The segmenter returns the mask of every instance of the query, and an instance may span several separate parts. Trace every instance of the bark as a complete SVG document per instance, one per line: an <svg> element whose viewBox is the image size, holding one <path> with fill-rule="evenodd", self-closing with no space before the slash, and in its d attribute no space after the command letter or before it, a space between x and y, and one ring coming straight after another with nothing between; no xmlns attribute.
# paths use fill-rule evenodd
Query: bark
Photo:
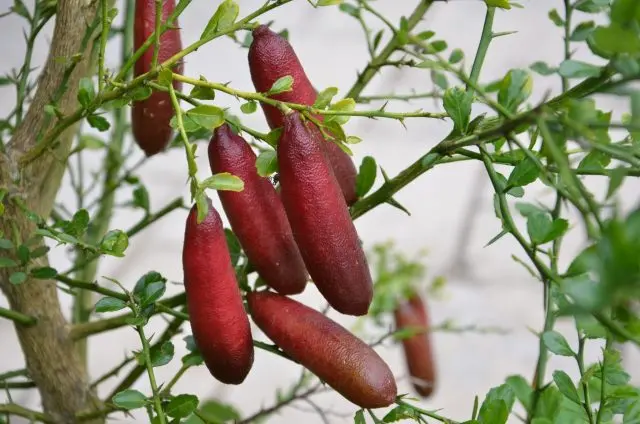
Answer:
<svg viewBox="0 0 640 424"><path fill-rule="evenodd" d="M82 60L77 64L67 82L67 89L57 104L63 114L69 114L78 106L76 98L79 79L90 71L90 48L82 52L82 42L89 26L94 20L99 2L95 0L58 0L55 28L48 58L38 82L38 87L24 120L17 129L4 154L0 154L0 187L8 189L9 193L5 201L6 212L0 218L0 229L6 237L19 241L24 241L32 237L35 227L22 210L15 206L12 198L20 198L28 208L44 218L49 216L64 173L66 160L76 127L69 128L49 150L23 169L18 168L19 158L37 143L37 137L44 129L45 121L44 106L51 103L55 93L62 84L72 56L82 53ZM16 270L0 268L0 285L12 309L38 318L37 324L29 327L15 326L29 373L39 389L44 409L58 424L76 423L75 415L80 411L99 407L98 401L89 389L86 371L75 349L69 333L69 326L62 314L55 283L51 281L35 280L30 279L17 286L11 285L8 279L11 272ZM45 257L33 266L44 266L48 263Z"/></svg>

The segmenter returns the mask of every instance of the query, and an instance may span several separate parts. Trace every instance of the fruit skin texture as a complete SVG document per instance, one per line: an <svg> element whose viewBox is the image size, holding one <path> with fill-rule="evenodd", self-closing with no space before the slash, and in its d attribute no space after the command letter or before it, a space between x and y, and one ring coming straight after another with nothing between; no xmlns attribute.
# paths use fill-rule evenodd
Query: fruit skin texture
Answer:
<svg viewBox="0 0 640 424"><path fill-rule="evenodd" d="M169 93L165 92L154 91L147 99L133 102L132 109L132 130L135 140L148 157L152 156L164 150L170 141L173 131L169 124L174 112ZM155 30L155 10L156 6L154 0L136 0L134 26L134 51L136 51ZM167 30L160 38L158 57L158 65L182 50L180 30L176 28ZM134 66L134 75L138 76L151 70L153 54L153 43L136 62ZM163 0L162 22L166 21L175 8L175 0ZM182 74L183 69L182 61L173 68L174 72ZM183 83L173 80L173 86L176 91L180 91ZM174 26L178 25L174 19Z"/></svg>
<svg viewBox="0 0 640 424"><path fill-rule="evenodd" d="M405 359L414 388L418 394L425 398L429 397L432 393L435 387L436 379L434 361L429 332L424 332L402 340ZM426 305L418 294L413 294L409 299L401 302L394 312L394 316L397 330L404 328L413 327L429 328L429 325Z"/></svg>
<svg viewBox="0 0 640 424"><path fill-rule="evenodd" d="M267 92L278 79L287 75L292 75L294 82L291 91L270 96L271 98L282 101L307 105L313 105L317 97L317 93L307 76L294 50L287 40L271 30L265 25L261 25L253 31L253 41L250 47L248 56L251 76L255 89L260 92ZM356 186L356 180L357 172L352 160L337 144L323 139L322 146L331 165L345 197L346 202L349 206L357 201ZM284 115L275 107L260 103L270 128L274 129L283 126ZM321 121L324 116L317 116Z"/></svg>
<svg viewBox="0 0 640 424"><path fill-rule="evenodd" d="M286 353L320 378L349 401L363 408L377 408L387 406L394 402L397 395L397 387L392 373L388 366L378 354L366 344L337 323L318 312L296 301L277 294L263 291L250 293L247 298L253 320L264 333Z"/></svg>
<svg viewBox="0 0 640 424"><path fill-rule="evenodd" d="M187 218L183 251L184 281L191 326L194 338L209 371L218 380L227 384L239 384L245 379L253 364L254 354L250 327L232 265L220 216L209 201L209 213L201 223L197 225L197 211L194 204Z"/></svg>
<svg viewBox="0 0 640 424"><path fill-rule="evenodd" d="M372 281L366 258L359 241L357 233L334 175L323 154L319 144L317 131L310 131L300 118L299 113L294 111L285 117L283 131L277 150L280 174L281 198L297 243L308 271L318 289L331 306L339 312L350 315L366 315L373 295Z"/></svg>
<svg viewBox="0 0 640 424"><path fill-rule="evenodd" d="M232 228L249 259L266 283L281 294L300 294L306 286L307 274L305 266L295 241L281 200L269 180L258 175L256 167L256 155L246 141L241 137L233 133L228 125L224 124L216 129L208 148L210 166L213 173L229 172L244 180L244 190L240 192L218 191L221 202Z"/></svg>

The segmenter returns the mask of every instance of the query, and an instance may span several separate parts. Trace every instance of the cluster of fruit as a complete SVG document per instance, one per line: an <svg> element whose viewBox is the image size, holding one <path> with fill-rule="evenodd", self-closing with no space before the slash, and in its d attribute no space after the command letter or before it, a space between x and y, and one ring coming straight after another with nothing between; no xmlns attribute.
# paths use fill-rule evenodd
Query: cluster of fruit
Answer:
<svg viewBox="0 0 640 424"><path fill-rule="evenodd" d="M250 145L227 124L216 128L207 150L212 173L228 172L244 180L244 188L241 192L217 191L225 213L249 261L271 291L250 291L246 296L250 315L259 328L288 356L308 369L351 402L365 408L376 408L391 405L397 396L396 382L388 366L373 349L330 318L286 296L302 293L310 277L329 304L340 313L357 316L367 314L373 295L373 284L366 258L347 208L356 201L356 170L350 157L335 143L326 139L316 125L296 111L285 112L262 103L269 127L283 129L277 146L280 192L268 179L258 175L255 154ZM208 214L199 224L196 205L191 209L186 224L183 252L184 279L189 315L194 338L209 371L218 380L227 384L241 384L252 367L254 355L252 334L228 248L221 217L209 200ZM284 38L262 25L253 30L253 40L249 50L249 68L256 91L267 92L277 80L288 75L294 78L292 90L271 96L280 101L309 105L315 102L317 94L291 46ZM434 376L429 340L425 328L428 324L425 307L418 295L396 308L395 318L398 328L420 327L423 331L404 340L405 354L416 390L425 397L431 393ZM166 148L172 133L169 121L174 113L167 93L155 92L148 98L133 104L133 136L148 156ZM138 0L135 19L136 48L143 44L155 27L155 1ZM170 29L160 39L159 62L181 50L179 29ZM135 71L139 74L149 71L152 57L150 48L137 62ZM173 0L163 3L163 20L173 8Z"/></svg>

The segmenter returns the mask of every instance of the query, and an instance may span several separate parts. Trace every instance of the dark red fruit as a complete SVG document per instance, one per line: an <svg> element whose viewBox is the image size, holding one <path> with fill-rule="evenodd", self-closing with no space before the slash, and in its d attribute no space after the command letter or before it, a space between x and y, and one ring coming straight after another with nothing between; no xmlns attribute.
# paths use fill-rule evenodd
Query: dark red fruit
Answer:
<svg viewBox="0 0 640 424"><path fill-rule="evenodd" d="M244 190L240 192L218 191L221 202L232 228L250 261L263 279L270 287L283 294L297 294L304 290L307 278L305 266L295 241L281 200L269 180L258 175L256 167L256 155L246 141L241 137L233 133L228 125L224 124L216 129L208 148L210 166L213 173L228 172L244 180Z"/></svg>
<svg viewBox="0 0 640 424"><path fill-rule="evenodd" d="M413 294L409 299L400 303L394 313L397 330L410 328L421 329L421 332L410 337L402 340L403 348L406 362L413 386L417 393L426 398L432 394L436 382L436 378L433 354L431 346L430 335L428 331L429 323L426 306L418 294Z"/></svg>
<svg viewBox="0 0 640 424"><path fill-rule="evenodd" d="M256 91L265 92L269 90L276 81L282 77L289 75L294 79L292 90L271 96L274 99L286 102L308 105L313 105L317 97L317 93L308 78L294 50L286 39L272 31L266 25L262 25L253 30L253 41L249 50L249 63L252 80ZM332 166L333 171L342 190L347 204L351 205L357 200L356 189L356 178L357 172L352 160L337 144L323 140L322 145ZM268 123L271 128L282 127L284 117L281 111L271 105L261 104ZM324 119L321 115L317 119Z"/></svg>
<svg viewBox="0 0 640 424"><path fill-rule="evenodd" d="M356 315L366 315L373 295L372 282L366 259L340 189L320 147L319 133L316 127L309 128L302 122L299 112L292 112L285 117L283 131L277 151L280 172L281 198L295 238L309 273L319 290L332 307L343 314Z"/></svg>
<svg viewBox="0 0 640 424"><path fill-rule="evenodd" d="M155 91L147 99L134 102L132 106L132 128L134 139L147 156L152 156L164 150L171 140L173 131L169 124L174 112L170 97L168 92ZM134 27L134 51L140 48L155 29L156 0L136 0ZM180 30L176 28L166 30L160 38L158 57L158 63L164 62L182 50ZM154 49L152 44L136 62L134 66L134 75L138 76L151 70ZM162 18L163 24L175 8L175 0L163 0ZM174 67L173 71L182 75L183 69L181 62ZM182 86L181 82L174 80L172 85L176 91L180 91ZM174 27L178 23L174 21Z"/></svg>
<svg viewBox="0 0 640 424"><path fill-rule="evenodd" d="M249 322L237 283L220 217L209 201L208 215L201 223L197 225L197 211L195 205L190 211L186 224L183 252L184 281L191 326L194 338L209 371L218 380L227 384L239 384L244 381L253 364L254 354Z"/></svg>
<svg viewBox="0 0 640 424"><path fill-rule="evenodd" d="M397 395L397 388L392 372L380 356L370 347L337 323L318 312L296 301L274 293L264 292L252 292L247 297L250 311L254 321L262 331L286 353L325 382L349 401L363 408L378 408L387 406L393 403Z"/></svg>

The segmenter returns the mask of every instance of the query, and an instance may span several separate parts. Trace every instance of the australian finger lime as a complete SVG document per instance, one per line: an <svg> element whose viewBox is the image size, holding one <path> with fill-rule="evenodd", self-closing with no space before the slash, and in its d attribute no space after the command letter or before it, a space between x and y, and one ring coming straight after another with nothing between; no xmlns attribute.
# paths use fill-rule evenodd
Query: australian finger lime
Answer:
<svg viewBox="0 0 640 424"><path fill-rule="evenodd" d="M143 100L133 102L132 109L132 131L136 142L147 156L152 156L165 149L170 141L173 132L170 126L170 121L174 113L169 93L165 92L155 91L149 97ZM134 49L138 50L155 30L156 0L136 0L134 26ZM168 29L160 36L158 56L158 63L165 61L182 50L180 30L177 26L177 21L173 21L175 28ZM135 77L151 70L154 49L152 44L137 61L134 66ZM175 8L175 0L164 0L162 8L162 22L164 23ZM181 74L183 70L182 62L174 67L173 71ZM176 91L181 91L181 82L173 80L173 86Z"/></svg>
<svg viewBox="0 0 640 424"><path fill-rule="evenodd" d="M246 141L238 135L234 134L228 125L224 124L216 129L208 147L209 162L213 173L228 172L242 179L245 187L241 192L217 191L232 228L250 261L266 283L281 294L296 294L302 292L306 284L307 274L304 263L294 239L283 205L275 189L269 180L258 175L256 167L256 155Z"/></svg>
<svg viewBox="0 0 640 424"><path fill-rule="evenodd" d="M187 304L193 336L208 369L215 378L226 384L239 384L245 379L253 364L254 354L250 326L237 283L234 269L232 265L220 216L209 201L209 209L206 218L198 225L196 206L192 208L187 218L182 256Z"/></svg>
<svg viewBox="0 0 640 424"><path fill-rule="evenodd" d="M267 92L277 80L289 74L294 80L292 90L270 96L276 100L307 105L313 105L317 97L317 93L307 76L295 52L289 42L285 38L270 30L266 25L262 25L253 30L253 41L250 47L248 57L251 76L255 89L260 92ZM322 146L332 166L335 175L348 205L352 204L357 200L356 189L356 178L357 172L352 160L337 144L323 140ZM261 104L268 123L272 129L283 126L283 114L275 107L265 104ZM322 115L317 118L322 120Z"/></svg>
<svg viewBox="0 0 640 424"><path fill-rule="evenodd" d="M295 238L309 273L318 289L331 306L339 312L350 315L363 315L367 313L373 294L372 282L367 261L341 191L320 147L319 133L316 127L302 122L300 114L294 111L285 116L283 131L278 145L277 154L279 164L281 191L280 195Z"/></svg>
<svg viewBox="0 0 640 424"><path fill-rule="evenodd" d="M296 301L280 295L263 291L250 293L247 298L252 318L259 328L288 355L315 374L349 401L363 408L377 408L387 406L394 402L397 395L397 389L394 377L388 366L374 350L337 323L318 312Z"/></svg>
<svg viewBox="0 0 640 424"><path fill-rule="evenodd" d="M394 313L397 329L415 329L418 333L402 340L405 359L414 388L418 394L425 398L430 396L433 392L436 380L434 361L430 338L428 330L429 325L426 307L420 296L414 293L408 300L404 300L399 304Z"/></svg>

